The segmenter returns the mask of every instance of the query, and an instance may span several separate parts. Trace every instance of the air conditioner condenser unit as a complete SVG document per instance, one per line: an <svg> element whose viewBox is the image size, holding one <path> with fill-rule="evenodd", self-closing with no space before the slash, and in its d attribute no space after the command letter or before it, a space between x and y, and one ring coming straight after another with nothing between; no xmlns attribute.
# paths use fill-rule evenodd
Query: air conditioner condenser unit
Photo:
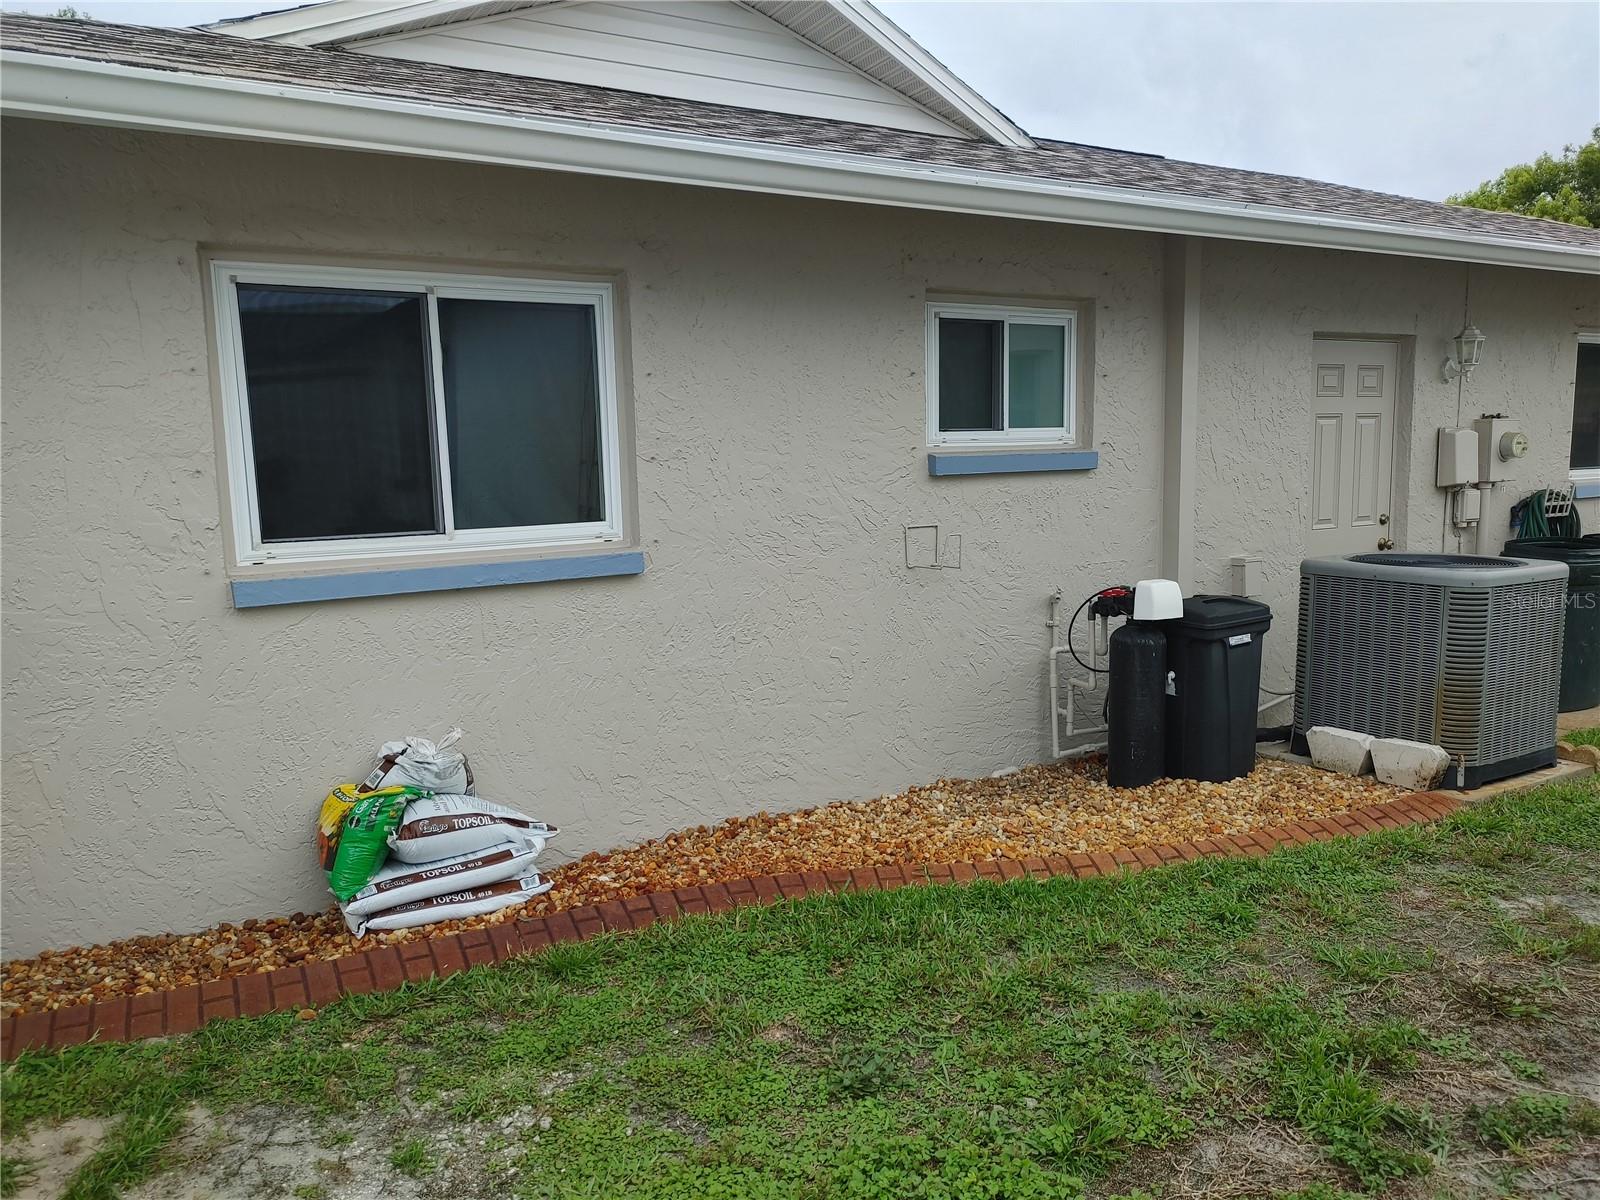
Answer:
<svg viewBox="0 0 1600 1200"><path fill-rule="evenodd" d="M1306 730L1321 725L1441 745L1452 758L1448 783L1466 788L1555 763L1567 564L1477 556L1392 552L1305 560L1301 569L1293 747L1304 754Z"/></svg>

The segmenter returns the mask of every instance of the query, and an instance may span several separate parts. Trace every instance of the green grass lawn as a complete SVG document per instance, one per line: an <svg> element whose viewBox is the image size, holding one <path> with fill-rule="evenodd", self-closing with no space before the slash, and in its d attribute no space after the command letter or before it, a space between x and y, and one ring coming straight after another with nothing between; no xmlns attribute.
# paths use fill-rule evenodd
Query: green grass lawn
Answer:
<svg viewBox="0 0 1600 1200"><path fill-rule="evenodd" d="M285 1015L223 1023L179 1040L27 1055L4 1072L5 1188L49 1169L36 1140L65 1118L96 1118L65 1194L101 1198L174 1178L218 1196L404 1196L637 1197L647 1200L1016 1200L1124 1196L1560 1195L1571 1181L1600 1174L1600 847L1600 792L1592 779L1489 803L1435 826L1107 879L934 887L810 899L612 936L384 995L345 999L306 1023Z"/></svg>
<svg viewBox="0 0 1600 1200"><path fill-rule="evenodd" d="M1600 746L1600 727L1595 727L1564 732L1560 739L1575 745L1583 745Z"/></svg>

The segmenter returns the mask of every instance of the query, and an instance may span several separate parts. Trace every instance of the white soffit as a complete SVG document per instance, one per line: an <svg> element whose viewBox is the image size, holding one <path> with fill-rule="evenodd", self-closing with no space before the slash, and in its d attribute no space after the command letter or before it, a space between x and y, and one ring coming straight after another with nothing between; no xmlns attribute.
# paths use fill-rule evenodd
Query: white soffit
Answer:
<svg viewBox="0 0 1600 1200"><path fill-rule="evenodd" d="M1033 147L1027 135L865 0L324 0L316 3L207 26L215 32L305 46L341 46L363 52L745 107L977 138L1012 147ZM796 40L787 50L770 35L781 28Z"/></svg>

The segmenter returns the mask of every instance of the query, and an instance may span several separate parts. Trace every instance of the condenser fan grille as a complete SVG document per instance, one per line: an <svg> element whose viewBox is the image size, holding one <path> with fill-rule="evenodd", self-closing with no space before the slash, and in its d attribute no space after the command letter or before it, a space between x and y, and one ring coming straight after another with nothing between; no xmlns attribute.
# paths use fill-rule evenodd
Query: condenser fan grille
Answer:
<svg viewBox="0 0 1600 1200"><path fill-rule="evenodd" d="M1476 568L1497 569L1514 568L1520 565L1518 560L1467 555L1378 553L1351 556L1350 561L1365 564L1391 567L1432 568Z"/></svg>

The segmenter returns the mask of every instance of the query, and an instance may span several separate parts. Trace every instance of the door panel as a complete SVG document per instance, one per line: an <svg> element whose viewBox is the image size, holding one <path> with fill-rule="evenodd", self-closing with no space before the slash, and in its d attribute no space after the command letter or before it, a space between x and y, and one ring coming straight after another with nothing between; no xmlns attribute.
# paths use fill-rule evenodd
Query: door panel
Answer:
<svg viewBox="0 0 1600 1200"><path fill-rule="evenodd" d="M1362 414L1357 416L1355 424L1354 489L1352 500L1352 524L1358 526L1376 525L1379 514L1387 511L1377 490L1381 465L1380 436L1385 425L1379 414Z"/></svg>
<svg viewBox="0 0 1600 1200"><path fill-rule="evenodd" d="M1318 414L1314 423L1312 506L1313 529L1332 529L1338 526L1340 488L1339 465L1342 431L1342 417L1338 414Z"/></svg>
<svg viewBox="0 0 1600 1200"><path fill-rule="evenodd" d="M1394 342L1315 340L1312 379L1311 471L1307 554L1317 556L1372 552L1392 533L1392 465L1398 352Z"/></svg>

